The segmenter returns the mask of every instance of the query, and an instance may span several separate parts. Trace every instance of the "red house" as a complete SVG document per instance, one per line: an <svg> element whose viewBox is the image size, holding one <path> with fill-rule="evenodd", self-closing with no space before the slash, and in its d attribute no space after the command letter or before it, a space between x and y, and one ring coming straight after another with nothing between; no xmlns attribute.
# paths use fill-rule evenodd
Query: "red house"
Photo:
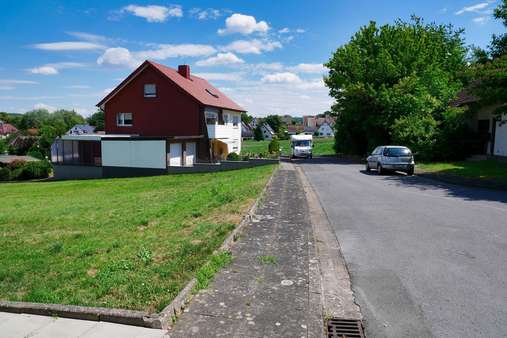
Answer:
<svg viewBox="0 0 507 338"><path fill-rule="evenodd" d="M241 114L245 110L204 79L191 74L189 65L181 65L176 70L151 61L145 61L110 93L96 105L105 112L105 135L65 135L55 142L51 160L58 165L73 164L100 166L107 170L111 168L136 168L164 170L169 166L191 166L197 162L211 162L225 158L229 152L241 152Z"/></svg>

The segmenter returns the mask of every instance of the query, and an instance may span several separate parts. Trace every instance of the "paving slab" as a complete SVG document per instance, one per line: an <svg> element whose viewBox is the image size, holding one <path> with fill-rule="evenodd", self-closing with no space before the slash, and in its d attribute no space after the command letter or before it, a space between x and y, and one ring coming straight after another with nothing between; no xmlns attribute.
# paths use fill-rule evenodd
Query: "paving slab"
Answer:
<svg viewBox="0 0 507 338"><path fill-rule="evenodd" d="M318 287L311 287L311 264L314 241L304 189L292 164L282 163L272 180L262 201L251 220L232 249L233 261L228 267L219 272L208 289L199 292L194 298L169 333L171 337L318 337L322 336L323 319ZM259 257L265 257L264 263Z"/></svg>
<svg viewBox="0 0 507 338"><path fill-rule="evenodd" d="M24 338L28 337L45 338L68 338L72 337L87 338L100 338L104 337L111 338L160 338L167 337L166 331L113 323L72 319L36 315L9 313L0 312L0 338Z"/></svg>

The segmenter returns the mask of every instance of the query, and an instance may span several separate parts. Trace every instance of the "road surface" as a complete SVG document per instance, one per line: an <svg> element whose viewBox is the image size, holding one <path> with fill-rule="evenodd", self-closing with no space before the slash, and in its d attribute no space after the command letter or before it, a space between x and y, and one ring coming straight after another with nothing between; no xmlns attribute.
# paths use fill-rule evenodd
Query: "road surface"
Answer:
<svg viewBox="0 0 507 338"><path fill-rule="evenodd" d="M394 175L383 176L365 172L363 165L340 163L336 159L314 159L299 162L315 190L329 218L339 241L351 275L353 290L364 317L367 337L507 337L507 192L485 190L454 186L414 176Z"/></svg>

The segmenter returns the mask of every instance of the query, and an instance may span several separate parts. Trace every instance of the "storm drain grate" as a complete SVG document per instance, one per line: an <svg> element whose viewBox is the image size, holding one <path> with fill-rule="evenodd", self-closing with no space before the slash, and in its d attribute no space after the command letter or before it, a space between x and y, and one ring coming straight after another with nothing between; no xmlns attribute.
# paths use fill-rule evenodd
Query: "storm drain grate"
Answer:
<svg viewBox="0 0 507 338"><path fill-rule="evenodd" d="M327 338L365 338L363 331L361 321L350 319L331 318L327 322Z"/></svg>

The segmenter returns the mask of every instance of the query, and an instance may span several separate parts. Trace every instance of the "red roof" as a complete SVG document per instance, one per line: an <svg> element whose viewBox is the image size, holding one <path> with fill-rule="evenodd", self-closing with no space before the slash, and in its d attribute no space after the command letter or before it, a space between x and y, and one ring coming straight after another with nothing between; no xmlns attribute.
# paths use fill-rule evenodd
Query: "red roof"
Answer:
<svg viewBox="0 0 507 338"><path fill-rule="evenodd" d="M147 60L137 69L101 101L96 106L100 106L106 102L111 98L129 82L133 78L143 71L146 65L150 65L161 72L167 78L177 85L203 105L238 111L246 111L246 110L234 102L204 79L190 74L190 79L188 79L183 76L176 70L172 68Z"/></svg>
<svg viewBox="0 0 507 338"><path fill-rule="evenodd" d="M6 123L0 122L0 135L6 135L11 134L17 132L17 128L12 125L8 123Z"/></svg>

